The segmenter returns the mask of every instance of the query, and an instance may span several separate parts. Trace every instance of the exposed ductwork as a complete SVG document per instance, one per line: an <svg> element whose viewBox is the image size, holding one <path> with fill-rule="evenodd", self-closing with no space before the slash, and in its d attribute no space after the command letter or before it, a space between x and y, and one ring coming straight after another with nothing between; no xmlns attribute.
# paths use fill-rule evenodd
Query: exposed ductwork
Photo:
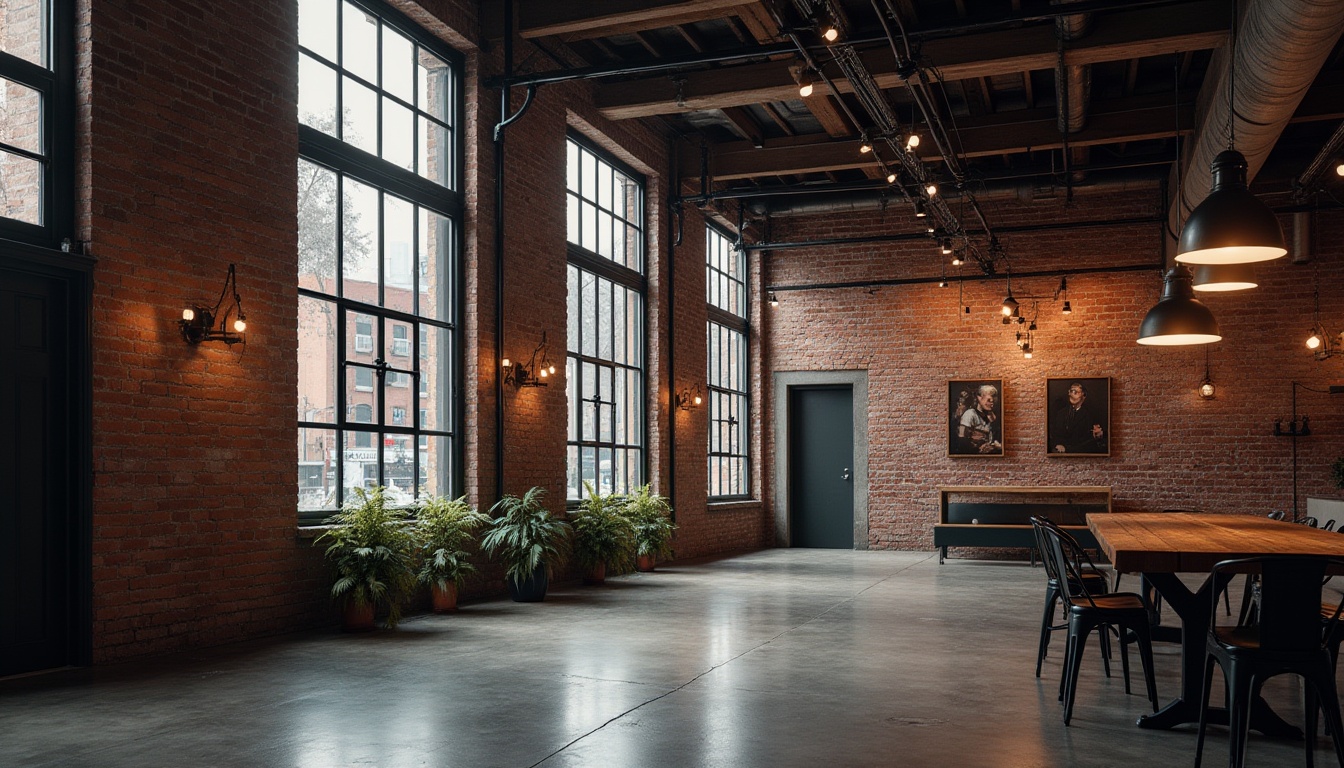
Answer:
<svg viewBox="0 0 1344 768"><path fill-rule="evenodd" d="M1313 217L1311 213L1299 211L1293 214L1292 241L1290 255L1292 263L1299 264L1309 263L1314 255L1312 251L1312 231Z"/></svg>
<svg viewBox="0 0 1344 768"><path fill-rule="evenodd" d="M1185 207L1179 218L1183 219L1211 190L1211 167L1214 157L1229 146L1229 77L1235 74L1235 145L1248 161L1248 181L1254 179L1344 30L1344 3L1339 0L1257 0L1248 3L1239 22L1233 62L1228 66L1229 46L1224 46L1214 57L1198 98L1198 128L1186 161L1181 192L1168 215L1173 231L1177 226L1177 204Z"/></svg>
<svg viewBox="0 0 1344 768"><path fill-rule="evenodd" d="M1066 65L1062 58L1056 72L1056 102L1058 106L1058 127L1061 134L1075 134L1085 126L1090 101L1091 77L1091 65ZM1063 45L1083 37L1090 31L1092 23L1091 13L1056 17L1056 34ZM1067 4L1078 0L1054 0L1053 4Z"/></svg>

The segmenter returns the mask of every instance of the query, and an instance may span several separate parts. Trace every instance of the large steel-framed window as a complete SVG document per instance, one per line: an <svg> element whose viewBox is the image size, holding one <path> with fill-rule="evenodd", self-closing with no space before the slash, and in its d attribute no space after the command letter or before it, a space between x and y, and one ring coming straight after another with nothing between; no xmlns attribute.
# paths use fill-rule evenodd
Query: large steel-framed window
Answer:
<svg viewBox="0 0 1344 768"><path fill-rule="evenodd" d="M644 184L639 175L574 136L567 144L568 271L568 333L566 379L568 403L567 496L571 501L582 497L586 481L600 493L627 492L645 481L645 295Z"/></svg>
<svg viewBox="0 0 1344 768"><path fill-rule="evenodd" d="M74 194L73 188L74 118L73 4L48 0L0 0L0 237L51 248L59 247L62 240L73 236Z"/></svg>
<svg viewBox="0 0 1344 768"><path fill-rule="evenodd" d="M706 267L708 312L707 337L709 428L708 465L708 495L717 500L748 497L750 493L750 468L749 445L750 402L748 370L747 267L745 251L735 247L732 240L714 228L706 228Z"/></svg>
<svg viewBox="0 0 1344 768"><path fill-rule="evenodd" d="M299 255L298 470L300 522L318 522L343 504L354 488L384 485L397 503L410 504L418 495L461 493L460 317L461 151L455 126L461 125L461 58L393 9L374 0L299 0L300 146L298 202Z"/></svg>

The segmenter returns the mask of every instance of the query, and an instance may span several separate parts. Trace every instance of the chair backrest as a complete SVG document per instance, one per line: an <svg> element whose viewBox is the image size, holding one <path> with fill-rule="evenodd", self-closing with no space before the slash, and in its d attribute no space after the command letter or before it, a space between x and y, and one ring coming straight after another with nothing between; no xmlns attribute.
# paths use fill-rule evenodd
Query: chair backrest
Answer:
<svg viewBox="0 0 1344 768"><path fill-rule="evenodd" d="M1090 560L1085 551L1070 534L1047 519L1032 517L1032 521L1035 529L1043 541L1042 559L1053 561L1053 568L1059 579L1061 596L1071 602L1075 602L1080 598L1095 606L1092 596L1086 589L1073 590L1068 588L1069 583L1081 585L1085 583L1081 574L1081 564L1085 559L1090 565Z"/></svg>
<svg viewBox="0 0 1344 768"><path fill-rule="evenodd" d="M1037 548L1041 555L1042 563L1046 571L1048 579L1058 582L1060 577L1057 565L1054 560L1049 554L1050 543L1045 536L1044 529L1050 522L1047 518L1032 515L1029 519L1032 525Z"/></svg>
<svg viewBox="0 0 1344 768"><path fill-rule="evenodd" d="M1258 614L1255 624L1239 623L1239 627L1253 628L1257 631L1261 649L1267 651L1305 651L1323 648L1323 640L1328 641L1336 622L1330 622L1323 638L1321 623L1321 589L1323 576L1331 568L1344 568L1344 559L1295 555L1279 555L1223 561L1214 566L1212 578L1216 580L1220 574L1249 573L1259 577L1260 591ZM1218 596L1215 590L1211 615L1218 617Z"/></svg>
<svg viewBox="0 0 1344 768"><path fill-rule="evenodd" d="M1270 519L1277 520L1283 520L1285 516L1284 511L1272 511L1266 516Z"/></svg>

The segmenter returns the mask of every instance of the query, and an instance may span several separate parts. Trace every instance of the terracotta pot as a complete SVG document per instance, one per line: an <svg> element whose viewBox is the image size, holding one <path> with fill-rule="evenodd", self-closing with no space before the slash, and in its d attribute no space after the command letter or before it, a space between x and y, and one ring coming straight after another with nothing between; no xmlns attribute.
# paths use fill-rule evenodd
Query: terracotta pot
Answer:
<svg viewBox="0 0 1344 768"><path fill-rule="evenodd" d="M639 572L651 572L655 571L656 559L652 554L642 554L637 556L636 567Z"/></svg>
<svg viewBox="0 0 1344 768"><path fill-rule="evenodd" d="M590 585L600 585L605 583L606 567L606 563L598 563L590 568L588 572L583 578L583 583Z"/></svg>
<svg viewBox="0 0 1344 768"><path fill-rule="evenodd" d="M375 627L374 623L375 607L373 603L369 602L360 603L350 600L345 603L343 611L343 630L347 632L361 632L372 631Z"/></svg>
<svg viewBox="0 0 1344 768"><path fill-rule="evenodd" d="M434 613L445 613L457 611L458 591L457 583L449 581L443 589L437 583L431 584L431 592L433 609Z"/></svg>

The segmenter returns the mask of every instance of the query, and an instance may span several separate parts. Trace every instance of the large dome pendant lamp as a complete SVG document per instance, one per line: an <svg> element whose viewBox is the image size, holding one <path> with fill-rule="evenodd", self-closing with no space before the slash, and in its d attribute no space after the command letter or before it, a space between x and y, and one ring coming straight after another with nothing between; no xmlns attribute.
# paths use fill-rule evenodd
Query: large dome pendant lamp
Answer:
<svg viewBox="0 0 1344 768"><path fill-rule="evenodd" d="M1166 346L1205 344L1221 341L1222 337L1216 320L1210 310L1195 298L1192 285L1193 276L1190 270L1182 265L1176 265L1165 274L1162 298L1147 314L1141 324L1138 343L1143 345Z"/></svg>
<svg viewBox="0 0 1344 768"><path fill-rule="evenodd" d="M1187 264L1206 265L1242 264L1274 260L1287 254L1282 229L1274 213L1249 191L1247 180L1248 163L1244 155L1235 149L1235 77L1236 67L1237 5L1234 0L1227 69L1229 82L1228 105L1228 148L1216 156L1211 166L1212 192L1192 211L1181 233L1175 261Z"/></svg>

